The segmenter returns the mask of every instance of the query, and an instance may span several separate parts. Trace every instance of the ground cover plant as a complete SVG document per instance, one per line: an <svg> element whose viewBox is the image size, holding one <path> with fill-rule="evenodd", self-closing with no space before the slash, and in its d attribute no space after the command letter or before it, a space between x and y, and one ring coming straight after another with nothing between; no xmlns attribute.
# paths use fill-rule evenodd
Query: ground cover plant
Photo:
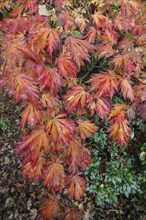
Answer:
<svg viewBox="0 0 146 220"><path fill-rule="evenodd" d="M146 94L145 69L144 64L146 59L145 54L145 4L140 1L129 0L108 1L104 0L96 1L71 1L67 0L41 1L32 0L6 1L0 0L0 20L1 56L0 60L1 70L0 86L6 90L23 109L21 124L23 135L15 151L22 157L22 174L34 182L41 180L50 193L48 197L41 205L40 212L44 219L55 219L58 215L63 219L81 219L80 214L70 207L65 209L65 214L61 214L57 192L61 194L65 189L74 199L79 200L83 197L86 190L95 197L98 204L111 203L116 203L120 194L128 195L142 192L145 180L145 147L144 143Z"/></svg>

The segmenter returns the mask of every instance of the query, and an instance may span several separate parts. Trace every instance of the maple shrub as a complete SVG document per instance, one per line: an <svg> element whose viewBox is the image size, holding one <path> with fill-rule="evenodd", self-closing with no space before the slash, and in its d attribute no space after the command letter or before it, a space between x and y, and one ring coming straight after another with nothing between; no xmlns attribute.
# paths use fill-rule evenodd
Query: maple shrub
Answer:
<svg viewBox="0 0 146 220"><path fill-rule="evenodd" d="M86 180L83 174L84 170L92 162L90 154L92 147L89 142L94 140L93 135L101 131L103 123L107 123L105 133L108 137L106 143L110 148L114 140L121 148L130 144L134 134L133 123L138 114L145 121L146 95L145 97L146 86L144 69L145 55L145 5L141 1L129 0L90 0L86 1L56 0L39 1L35 0L24 0L10 1L0 0L1 21L0 25L1 51L1 65L0 86L13 97L14 101L23 107L21 124L23 135L17 146L16 152L22 156L22 173L30 180L36 182L41 179L50 192L61 192L66 188L71 196L78 201L83 196L86 190ZM44 219L54 219L60 211L58 196L52 195L41 204L41 213ZM62 215L62 219L73 219L72 210L67 209L66 215ZM74 219L79 219L78 212ZM98 124L94 122L98 116Z"/></svg>

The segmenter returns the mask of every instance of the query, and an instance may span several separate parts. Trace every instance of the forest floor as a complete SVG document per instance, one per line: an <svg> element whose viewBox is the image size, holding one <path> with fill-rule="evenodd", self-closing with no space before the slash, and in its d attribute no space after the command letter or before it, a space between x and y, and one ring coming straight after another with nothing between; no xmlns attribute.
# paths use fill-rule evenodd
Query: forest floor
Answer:
<svg viewBox="0 0 146 220"><path fill-rule="evenodd" d="M38 208L41 201L45 198L47 194L47 190L42 186L41 181L37 184L30 182L24 178L21 174L21 160L19 156L15 154L15 150L16 144L20 138L21 134L20 126L21 110L19 105L15 105L13 101L6 95L0 92L0 220L42 220L38 212ZM87 198L88 203L83 202L83 219L86 220L128 220L126 219L135 220L146 220L146 216L142 214L137 213L134 207L134 200L122 200L121 204L116 206L107 206L103 208L99 207L95 207L94 203L91 198Z"/></svg>

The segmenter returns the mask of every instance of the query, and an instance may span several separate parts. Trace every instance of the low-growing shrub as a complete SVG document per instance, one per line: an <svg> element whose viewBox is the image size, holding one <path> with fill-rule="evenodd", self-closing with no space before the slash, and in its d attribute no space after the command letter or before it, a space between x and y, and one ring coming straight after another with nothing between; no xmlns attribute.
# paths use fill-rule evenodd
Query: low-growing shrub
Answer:
<svg viewBox="0 0 146 220"><path fill-rule="evenodd" d="M23 167L22 172L27 178L36 182L41 179L50 192L61 192L65 189L77 200L81 199L86 190L86 181L83 171L87 177L88 190L94 194L101 205L105 202L112 203L116 202L119 195L123 194L127 196L131 193L141 192L142 172L132 166L137 162L134 156L129 157L128 149L134 146L140 150L141 146L132 145L135 135L136 120L137 116L145 120L145 108L146 104L145 93L145 75L144 71L145 53L145 20L144 16L145 4L140 1L130 0L102 0L98 1L94 0L87 1L51 0L42 1L32 0L5 1L1 0L0 4L1 16L0 32L1 46L1 75L0 84L14 99L23 108L21 125L24 135L18 144L16 152L21 155ZM60 211L58 197L54 194L42 203L41 212L44 219L54 219ZM80 218L80 214L69 208L63 218L71 217L75 215L74 219ZM93 159L93 163L89 153L91 152Z"/></svg>

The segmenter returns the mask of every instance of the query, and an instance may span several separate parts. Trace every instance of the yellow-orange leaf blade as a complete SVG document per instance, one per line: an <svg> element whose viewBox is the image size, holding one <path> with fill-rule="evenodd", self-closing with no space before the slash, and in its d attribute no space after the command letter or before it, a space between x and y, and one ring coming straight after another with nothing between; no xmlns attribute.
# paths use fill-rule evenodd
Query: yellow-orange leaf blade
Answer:
<svg viewBox="0 0 146 220"><path fill-rule="evenodd" d="M76 112L81 111L79 110L84 110L86 108L87 100L87 99L89 95L82 86L75 86L73 87L69 90L68 91L66 94L65 96L64 94L64 98L66 101L66 110L70 113L75 111Z"/></svg>
<svg viewBox="0 0 146 220"><path fill-rule="evenodd" d="M124 79L121 81L121 88L123 96L125 99L127 98L131 100L132 102L134 99L134 90L132 88L130 80Z"/></svg>
<svg viewBox="0 0 146 220"><path fill-rule="evenodd" d="M75 128L74 122L70 119L68 119L66 113L60 113L60 114L55 117L54 117L48 121L46 128L47 132L51 135L54 141L57 141L58 139L64 142L65 143L66 143L73 138L72 137L72 136L74 132Z"/></svg>
<svg viewBox="0 0 146 220"><path fill-rule="evenodd" d="M65 186L65 177L64 168L60 160L55 160L57 161L50 161L49 160L48 165L44 171L43 177L44 183L50 191L50 189L55 189L53 190L61 192Z"/></svg>
<svg viewBox="0 0 146 220"><path fill-rule="evenodd" d="M86 183L85 179L81 177L77 174L77 175L69 177L68 177L67 181L68 191L76 200L79 200L83 195L86 190Z"/></svg>
<svg viewBox="0 0 146 220"><path fill-rule="evenodd" d="M114 71L109 70L108 72L103 72L96 74L94 74L90 80L87 82L90 82L92 86L91 89L92 92L93 90L97 91L97 96L99 96L99 97L103 95L107 96L107 95L112 98L112 97L115 93L116 92L118 91L120 83L120 79L119 76L116 75Z"/></svg>
<svg viewBox="0 0 146 220"><path fill-rule="evenodd" d="M78 125L78 129L77 127L80 136L83 140L84 139L91 137L93 133L97 131L98 127L93 123L92 124L90 120L88 120L84 121L80 119L77 121Z"/></svg>

